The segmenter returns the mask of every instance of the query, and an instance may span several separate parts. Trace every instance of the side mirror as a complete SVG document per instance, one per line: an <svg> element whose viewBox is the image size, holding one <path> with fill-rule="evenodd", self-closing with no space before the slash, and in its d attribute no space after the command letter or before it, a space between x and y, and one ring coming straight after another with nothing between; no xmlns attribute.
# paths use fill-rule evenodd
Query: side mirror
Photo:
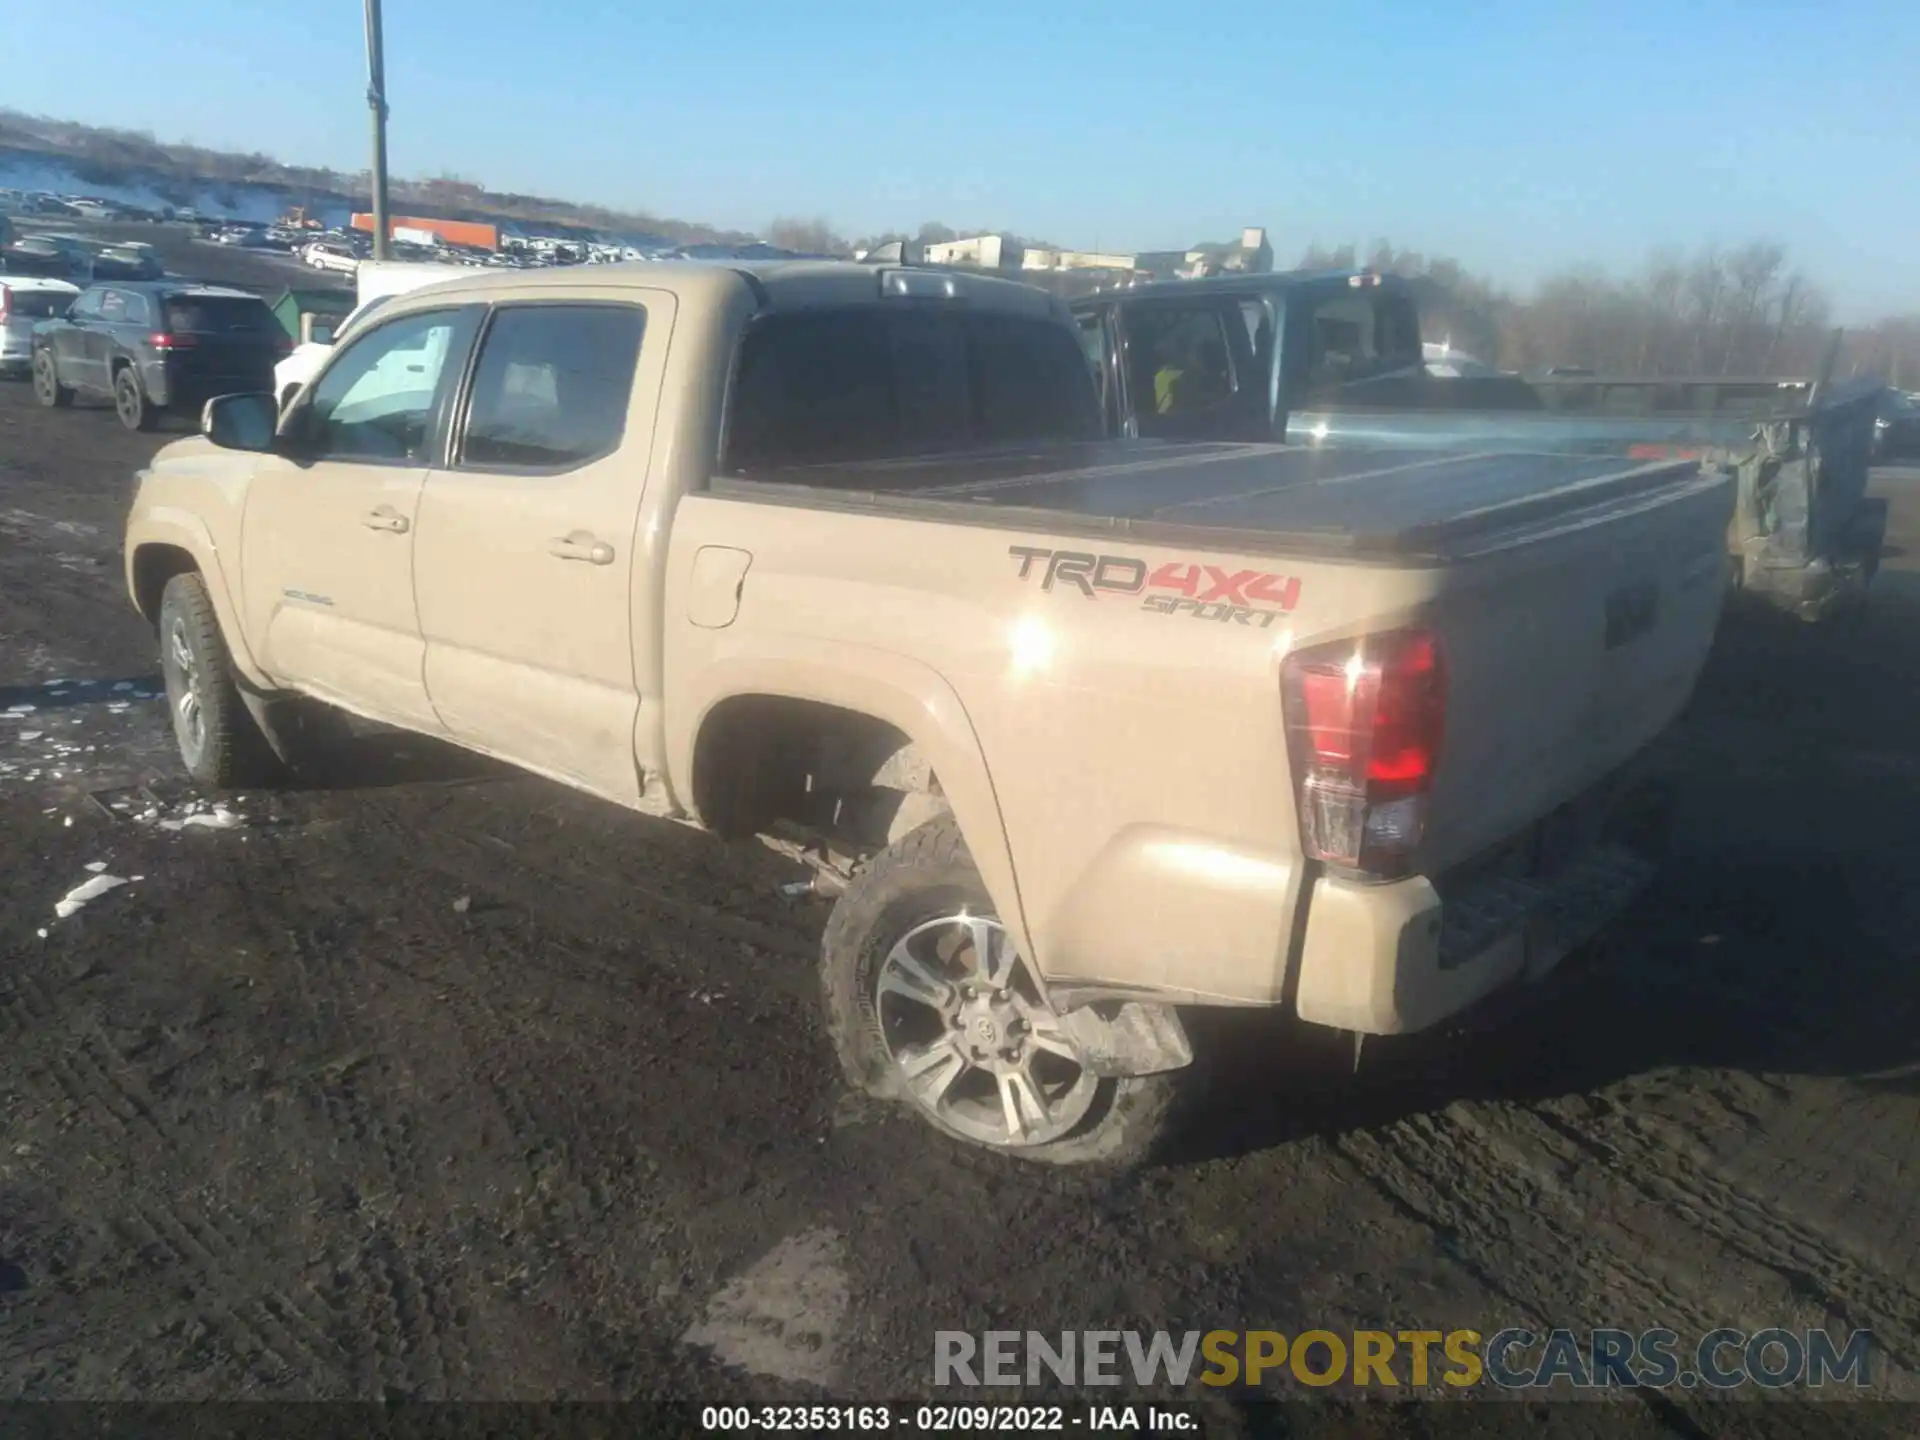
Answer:
<svg viewBox="0 0 1920 1440"><path fill-rule="evenodd" d="M219 447L241 451L264 452L273 449L279 415L278 405L273 394L248 392L214 397L204 404L201 419L201 433Z"/></svg>
<svg viewBox="0 0 1920 1440"><path fill-rule="evenodd" d="M310 314L302 317L302 342L329 346L333 343L335 327L332 319Z"/></svg>

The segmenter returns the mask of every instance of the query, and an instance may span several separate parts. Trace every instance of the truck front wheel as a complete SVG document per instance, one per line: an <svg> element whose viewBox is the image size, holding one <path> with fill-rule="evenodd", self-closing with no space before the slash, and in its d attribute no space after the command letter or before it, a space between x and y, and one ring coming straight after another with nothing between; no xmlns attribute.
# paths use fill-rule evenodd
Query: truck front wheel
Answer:
<svg viewBox="0 0 1920 1440"><path fill-rule="evenodd" d="M1004 929L953 817L944 815L924 823L881 854L841 897L827 926L823 946L823 987L829 1030L849 1082L881 1098L905 1101L939 1130L974 1145L1024 1158L1059 1163L1134 1164L1149 1157L1168 1125L1175 1093L1174 1075L1106 1079L1089 1069Z"/></svg>
<svg viewBox="0 0 1920 1440"><path fill-rule="evenodd" d="M211 600L199 573L187 572L170 578L163 592L158 617L161 665L169 711L181 759L195 782L213 788L242 788L271 780L277 767L272 752L244 704Z"/></svg>

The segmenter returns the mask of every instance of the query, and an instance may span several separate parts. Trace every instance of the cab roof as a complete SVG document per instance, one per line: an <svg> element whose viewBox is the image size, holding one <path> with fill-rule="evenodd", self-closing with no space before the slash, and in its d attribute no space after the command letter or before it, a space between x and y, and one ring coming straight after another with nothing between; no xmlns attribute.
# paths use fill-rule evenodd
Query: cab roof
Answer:
<svg viewBox="0 0 1920 1440"><path fill-rule="evenodd" d="M1055 299L1034 287L989 276L902 266L879 266L832 260L769 260L765 261L641 261L535 270L475 271L406 293L406 301L430 291L437 300L535 298L549 292L566 292L574 298L602 293L611 299L623 290L664 290L695 303L717 304L747 289L761 311L870 303L919 297L961 299L976 307L1041 316L1062 314Z"/></svg>

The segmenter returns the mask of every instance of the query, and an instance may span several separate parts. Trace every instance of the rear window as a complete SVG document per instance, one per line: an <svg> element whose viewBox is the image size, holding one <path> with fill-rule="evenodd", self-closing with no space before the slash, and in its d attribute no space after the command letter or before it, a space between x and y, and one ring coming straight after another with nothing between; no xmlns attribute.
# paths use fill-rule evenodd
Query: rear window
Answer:
<svg viewBox="0 0 1920 1440"><path fill-rule="evenodd" d="M1072 330L1055 322L1020 316L901 304L771 316L752 326L742 342L730 411L726 469L733 473L801 465L897 458L1004 444L1099 439L1100 407L1082 350Z"/></svg>
<svg viewBox="0 0 1920 1440"><path fill-rule="evenodd" d="M25 290L13 290L9 293L8 310L11 315L18 318L50 318L64 314L76 298L71 293Z"/></svg>
<svg viewBox="0 0 1920 1440"><path fill-rule="evenodd" d="M265 302L253 298L210 296L172 296L165 301L167 328L175 332L210 334L224 333L257 334L279 326Z"/></svg>

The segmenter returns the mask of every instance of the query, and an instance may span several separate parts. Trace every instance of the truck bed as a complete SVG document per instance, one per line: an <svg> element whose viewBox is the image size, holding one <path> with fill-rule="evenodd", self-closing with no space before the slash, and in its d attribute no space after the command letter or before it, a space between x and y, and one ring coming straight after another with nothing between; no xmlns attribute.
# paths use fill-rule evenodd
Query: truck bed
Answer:
<svg viewBox="0 0 1920 1440"><path fill-rule="evenodd" d="M1600 377L1526 381L1506 376L1497 380L1447 379L1366 381L1305 404L1286 417L1286 438L1310 447L1419 455L1496 451L1622 456L1627 459L1692 458L1737 474L1739 492L1727 547L1739 565L1743 587L1813 619L1872 577L1885 518L1866 500L1875 416L1883 387L1870 377L1854 377L1822 387L1802 380L1625 380Z"/></svg>
<svg viewBox="0 0 1920 1440"><path fill-rule="evenodd" d="M901 462L802 467L713 482L717 494L834 508L881 509L1011 527L1126 534L1144 541L1210 542L1236 550L1273 551L1415 563L1455 560L1524 542L1529 536L1727 482L1702 475L1690 459L1636 464L1616 456L1540 453L1466 453L1319 449L1273 444L1115 442L1095 445Z"/></svg>

